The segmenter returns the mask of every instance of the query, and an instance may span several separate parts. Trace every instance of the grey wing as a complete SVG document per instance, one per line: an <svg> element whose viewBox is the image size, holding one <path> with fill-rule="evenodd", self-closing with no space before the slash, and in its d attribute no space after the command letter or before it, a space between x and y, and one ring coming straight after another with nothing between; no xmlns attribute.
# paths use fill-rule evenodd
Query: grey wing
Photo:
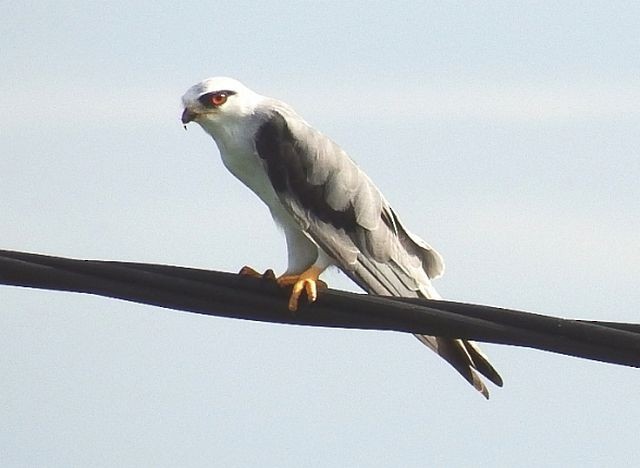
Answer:
<svg viewBox="0 0 640 468"><path fill-rule="evenodd" d="M338 145L306 124L302 119L284 109L282 113L273 111L256 132L256 150L264 162L270 180L281 201L307 234L326 252L347 275L366 291L372 294L411 297L440 298L430 281L443 273L444 265L441 256L428 244L407 230L376 187ZM501 378L474 344L467 341L421 335L416 335L421 341L448 361L473 385L487 397L489 393L473 369L478 370L497 385L503 384Z"/></svg>

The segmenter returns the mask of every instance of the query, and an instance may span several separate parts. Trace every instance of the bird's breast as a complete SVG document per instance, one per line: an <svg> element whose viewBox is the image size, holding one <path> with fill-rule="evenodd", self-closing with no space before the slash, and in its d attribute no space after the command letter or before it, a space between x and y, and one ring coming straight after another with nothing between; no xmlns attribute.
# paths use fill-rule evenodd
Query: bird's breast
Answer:
<svg viewBox="0 0 640 468"><path fill-rule="evenodd" d="M239 180L257 195L271 208L282 205L268 177L266 170L262 161L259 157L252 142L244 143L240 142L233 145L219 145L223 163L228 170Z"/></svg>

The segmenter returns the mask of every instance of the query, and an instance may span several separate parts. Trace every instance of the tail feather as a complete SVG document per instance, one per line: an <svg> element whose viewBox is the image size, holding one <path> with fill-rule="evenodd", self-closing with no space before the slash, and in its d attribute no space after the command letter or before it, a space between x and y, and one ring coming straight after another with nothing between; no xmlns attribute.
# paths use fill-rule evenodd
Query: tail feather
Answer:
<svg viewBox="0 0 640 468"><path fill-rule="evenodd" d="M457 339L452 339L415 334L416 338L452 365L460 374L466 380L487 399L489 399L489 394L488 390L476 372L474 364L468 352L464 341Z"/></svg>
<svg viewBox="0 0 640 468"><path fill-rule="evenodd" d="M463 341L462 342L471 358L476 369L483 375L493 383L499 387L503 387L503 381L501 377L494 367L492 366L487 357L473 341Z"/></svg>
<svg viewBox="0 0 640 468"><path fill-rule="evenodd" d="M475 343L467 340L438 337L416 334L416 338L439 355L455 368L461 376L486 398L489 399L489 392L478 374L479 373L498 386L502 386L503 382L501 377ZM346 271L348 275L369 293L381 295L409 297L421 297L429 299L441 299L441 297L428 280L419 285L419 289L408 288L405 281L406 272L399 265L391 263L384 264L360 255L355 270Z"/></svg>
<svg viewBox="0 0 640 468"><path fill-rule="evenodd" d="M487 388L479 378L477 371L496 385L501 387L503 384L502 378L488 360L486 356L474 342L466 340L437 337L433 337L426 335L415 335L421 342L431 348L448 362L471 384L488 399L489 395ZM442 299L430 282L420 288L418 296L430 299ZM431 345L434 341L436 345L436 349Z"/></svg>

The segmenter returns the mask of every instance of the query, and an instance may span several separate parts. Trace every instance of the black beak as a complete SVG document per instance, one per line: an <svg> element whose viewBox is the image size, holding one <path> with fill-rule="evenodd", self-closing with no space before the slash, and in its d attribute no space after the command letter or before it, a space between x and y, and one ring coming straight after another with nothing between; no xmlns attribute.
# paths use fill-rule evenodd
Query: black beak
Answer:
<svg viewBox="0 0 640 468"><path fill-rule="evenodd" d="M194 120L197 116L197 114L187 108L185 108L182 114L181 119L182 123L186 126L186 124Z"/></svg>

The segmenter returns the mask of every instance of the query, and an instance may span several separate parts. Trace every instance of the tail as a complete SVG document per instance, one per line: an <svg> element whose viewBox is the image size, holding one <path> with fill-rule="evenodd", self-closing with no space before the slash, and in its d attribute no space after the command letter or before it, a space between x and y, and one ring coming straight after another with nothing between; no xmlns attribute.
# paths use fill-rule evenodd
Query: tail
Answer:
<svg viewBox="0 0 640 468"><path fill-rule="evenodd" d="M443 358L448 362L477 390L486 398L489 399L489 392L478 374L480 373L497 386L502 387L503 381L501 377L491 364L486 356L473 341L459 339L455 339L415 334L416 338ZM427 288L422 288L419 292L421 297L429 299L441 299L441 297L437 292L430 284Z"/></svg>
<svg viewBox="0 0 640 468"><path fill-rule="evenodd" d="M407 297L420 297L428 299L441 299L441 297L432 285L429 279L425 277L416 290L415 286L410 288L411 283L416 284L414 274L408 274L393 263L383 264L360 256L355 269L350 271L345 271L351 278L370 294ZM482 375L497 386L503 386L503 380L477 345L472 341L416 334L418 339L448 362L477 390L486 398L489 399L489 392L478 374Z"/></svg>

